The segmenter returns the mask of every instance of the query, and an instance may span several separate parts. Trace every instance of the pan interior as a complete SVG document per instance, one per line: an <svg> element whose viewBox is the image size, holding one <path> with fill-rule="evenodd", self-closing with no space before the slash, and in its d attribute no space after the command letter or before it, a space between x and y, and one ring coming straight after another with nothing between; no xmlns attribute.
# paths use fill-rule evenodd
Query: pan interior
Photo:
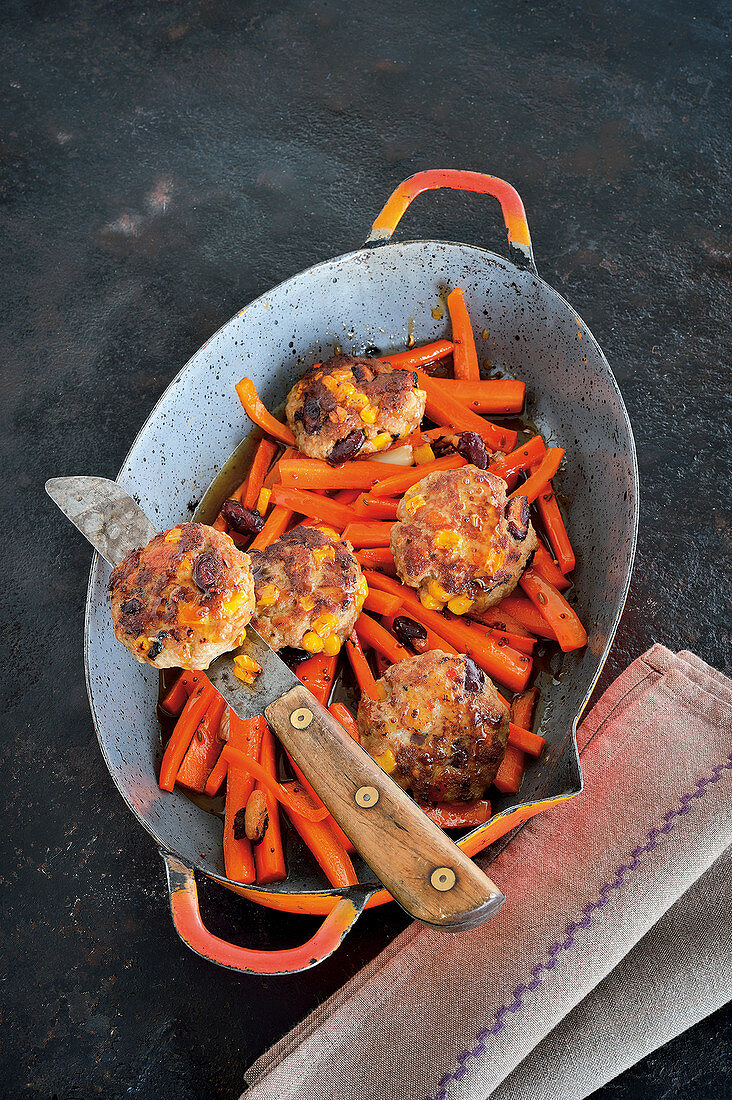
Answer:
<svg viewBox="0 0 732 1100"><path fill-rule="evenodd" d="M557 487L570 503L569 530L577 555L576 606L590 634L587 648L563 657L545 701L541 730L548 743L542 760L530 765L519 796L505 796L493 805L496 811L544 797L576 792L581 784L572 728L599 674L622 609L632 566L637 524L637 471L632 433L618 388L599 346L571 306L539 278L482 249L455 243L419 241L354 252L318 265L285 282L239 312L197 352L168 387L136 439L118 477L161 530L191 516L204 491L251 428L233 389L242 375L252 377L267 407L278 407L305 367L339 350L402 349L413 335L418 345L450 334L444 295L455 284L463 288L475 331L479 358L492 373L527 381L527 413L549 443L565 447L568 461ZM160 845L209 875L224 876L220 821L179 792L161 793L155 780L162 747L156 718L157 672L137 663L113 637L106 590L109 567L96 557L88 589L85 646L89 694L100 744L112 777L131 809ZM293 868L285 890L328 888L316 867L304 862Z"/></svg>

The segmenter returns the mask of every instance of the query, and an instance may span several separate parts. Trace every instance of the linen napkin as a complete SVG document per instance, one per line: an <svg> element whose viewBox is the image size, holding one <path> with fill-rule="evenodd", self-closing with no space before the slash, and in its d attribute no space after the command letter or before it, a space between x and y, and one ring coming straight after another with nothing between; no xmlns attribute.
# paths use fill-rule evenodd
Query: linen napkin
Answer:
<svg viewBox="0 0 732 1100"><path fill-rule="evenodd" d="M581 795L530 820L491 865L491 875L508 896L502 910L485 927L450 935L415 923L341 989L248 1070L246 1100L483 1100L490 1096L579 1100L732 997L732 933L728 922L732 831L732 683L689 652L674 655L658 644L634 662L605 693L578 730L585 788Z"/></svg>

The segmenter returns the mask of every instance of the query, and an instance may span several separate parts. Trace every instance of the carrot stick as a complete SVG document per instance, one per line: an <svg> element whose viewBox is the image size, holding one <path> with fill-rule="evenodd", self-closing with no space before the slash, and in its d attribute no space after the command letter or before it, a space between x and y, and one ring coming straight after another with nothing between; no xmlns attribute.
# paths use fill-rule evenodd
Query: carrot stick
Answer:
<svg viewBox="0 0 732 1100"><path fill-rule="evenodd" d="M276 505L284 506L292 511L309 517L317 521L332 525L340 531L353 521L355 511L350 507L318 494L298 489L287 488L281 485L275 485L272 490L272 499Z"/></svg>
<svg viewBox="0 0 732 1100"><path fill-rule="evenodd" d="M356 501L360 494L360 490L356 487L351 489L341 489L334 493L332 499L337 502L346 505L352 504Z"/></svg>
<svg viewBox="0 0 732 1100"><path fill-rule="evenodd" d="M441 340L429 344L380 357L384 361L389 362L394 368L405 369L423 366L448 357L453 353L453 344L447 340Z"/></svg>
<svg viewBox="0 0 732 1100"><path fill-rule="evenodd" d="M298 664L295 670L296 675L301 682L322 705L326 706L330 695L338 661L338 656L330 656L320 653L306 659Z"/></svg>
<svg viewBox="0 0 732 1100"><path fill-rule="evenodd" d="M454 622L436 612L424 608L413 590L391 578L366 570L364 574L370 586L401 596L405 612L434 631L438 636L443 637L460 651L471 656L489 676L515 691L523 690L530 675L532 666L532 658L515 650L509 646L502 647L470 625L460 616Z"/></svg>
<svg viewBox="0 0 732 1100"><path fill-rule="evenodd" d="M323 806L322 800L319 797L301 770L288 752L287 757L294 772L315 806L319 808ZM332 816L326 811L327 816L323 820L324 824L327 823L337 839L343 846L347 853L352 854L356 851L355 847Z"/></svg>
<svg viewBox="0 0 732 1100"><path fill-rule="evenodd" d="M237 838L234 833L243 834L243 828L240 811L244 810L254 788L254 779L248 769L240 767L240 760L247 760L250 754L255 760L258 755L262 736L267 724L261 715L243 722L232 710L229 715L230 725L229 742L224 749L229 753L236 752L236 757L228 756L228 764L223 843L224 861L227 876L235 881L250 883L255 881L255 865L250 842L242 834Z"/></svg>
<svg viewBox="0 0 732 1100"><path fill-rule="evenodd" d="M443 829L465 827L473 827L488 821L491 815L491 806L489 801L483 799L465 803L455 802L444 802L433 805L418 803L423 811L437 824Z"/></svg>
<svg viewBox="0 0 732 1100"><path fill-rule="evenodd" d="M498 379L474 381L459 379L457 376L453 379L433 378L434 382L443 388L445 392L476 413L503 415L520 413L523 408L526 386L524 382Z"/></svg>
<svg viewBox="0 0 732 1100"><path fill-rule="evenodd" d="M180 715L186 701L201 679L196 672L184 671L165 695L160 704L161 708L171 715ZM205 674L201 674L205 679Z"/></svg>
<svg viewBox="0 0 732 1100"><path fill-rule="evenodd" d="M253 381L244 377L236 386L236 391L241 403L250 419L266 432L287 445L294 445L294 436L288 426L282 423L270 414L258 396Z"/></svg>
<svg viewBox="0 0 732 1100"><path fill-rule="evenodd" d="M217 695L201 720L178 771L176 778L176 783L199 793L203 793L209 776L222 750L223 744L219 737L221 720L226 704L223 698Z"/></svg>
<svg viewBox="0 0 732 1100"><path fill-rule="evenodd" d="M217 693L203 673L203 680L198 687L189 698L174 728L162 759L159 780L160 790L172 791L182 761L201 720Z"/></svg>
<svg viewBox="0 0 732 1100"><path fill-rule="evenodd" d="M394 595L378 590L370 590L365 600L363 605L366 610L382 615L395 615L398 611L401 604L400 598Z"/></svg>
<svg viewBox="0 0 732 1100"><path fill-rule="evenodd" d="M370 616L362 613L357 620L355 628L358 638L362 645L370 646L386 657L392 664L409 657L413 655L403 646L379 623Z"/></svg>
<svg viewBox="0 0 732 1100"><path fill-rule="evenodd" d="M543 439L537 435L501 459L497 459L491 462L488 468L494 474L506 480L512 475L529 468L535 463L540 463L546 453L546 448Z"/></svg>
<svg viewBox="0 0 732 1100"><path fill-rule="evenodd" d="M356 742L360 743L360 732L356 720L349 709L341 702L334 702L327 708L332 715L343 727L346 731Z"/></svg>
<svg viewBox="0 0 732 1100"><path fill-rule="evenodd" d="M354 514L369 520L397 520L397 502L370 494L360 494L353 507Z"/></svg>
<svg viewBox="0 0 732 1100"><path fill-rule="evenodd" d="M226 758L220 754L205 784L204 793L211 798L217 795L220 790L228 771L228 764Z"/></svg>
<svg viewBox="0 0 732 1100"><path fill-rule="evenodd" d="M308 817L288 809L288 815L296 829L324 872L331 885L340 887L357 884L358 880L351 861L343 845L336 837L327 819L323 820ZM296 790L299 804L307 802L314 811L314 804L299 784L289 783L284 786L292 788L293 796Z"/></svg>
<svg viewBox="0 0 732 1100"><path fill-rule="evenodd" d="M466 460L457 454L451 454L430 462L414 467L410 467L379 482L372 490L372 496L381 497L401 496L409 488L420 481L430 473L440 472L459 468L466 465Z"/></svg>
<svg viewBox="0 0 732 1100"><path fill-rule="evenodd" d="M536 734L510 721L509 726L509 744L510 744L534 757L538 758L541 754L544 748L545 740L542 736Z"/></svg>
<svg viewBox="0 0 732 1100"><path fill-rule="evenodd" d="M523 775L525 764L524 754L520 749L509 743L506 748L506 752L496 775L493 781L495 786L503 793L518 793Z"/></svg>
<svg viewBox="0 0 732 1100"><path fill-rule="evenodd" d="M278 450L278 446L267 438L262 438L259 442L251 465L243 494L239 499L247 509L254 509L267 474Z"/></svg>
<svg viewBox="0 0 732 1100"><path fill-rule="evenodd" d="M547 624L554 630L561 649L566 653L587 645L587 634L575 611L554 586L546 581L533 568L524 572L519 583Z"/></svg>
<svg viewBox="0 0 732 1100"><path fill-rule="evenodd" d="M229 771L227 775L227 786L231 775L232 763L251 774L257 780L281 802L289 814L293 812L307 817L313 821L320 821L326 816L327 811L316 808L311 802L295 798L288 788L271 777L266 769L255 760L228 743L223 748L223 754L227 757L229 764Z"/></svg>
<svg viewBox="0 0 732 1100"><path fill-rule="evenodd" d="M517 432L506 427L496 425L475 414L458 400L450 395L438 382L417 369L418 385L427 393L426 408L426 415L437 424L450 427L455 431L469 430L477 432L492 450L510 451L516 444Z"/></svg>
<svg viewBox="0 0 732 1100"><path fill-rule="evenodd" d="M264 550L279 538L287 528L293 516L292 510L277 504L272 510L263 527L249 546L249 550Z"/></svg>
<svg viewBox="0 0 732 1100"><path fill-rule="evenodd" d="M530 600L520 596L512 595L503 599L495 608L496 612L501 616L505 614L516 620L526 629L536 636L556 641L556 635L553 629L538 612Z"/></svg>
<svg viewBox="0 0 732 1100"><path fill-rule="evenodd" d="M522 653L532 654L536 644L536 640L523 634L515 634L500 630L492 627L488 627L485 632L487 636L492 638L499 645L504 646L508 645Z"/></svg>
<svg viewBox="0 0 732 1100"><path fill-rule="evenodd" d="M219 514L214 521L212 525L214 529L225 533L227 529L227 525L226 522L221 514Z"/></svg>
<svg viewBox="0 0 732 1100"><path fill-rule="evenodd" d="M390 533L394 522L368 521L357 521L348 524L343 533L343 541L349 541L355 548L362 548L385 547L390 545Z"/></svg>
<svg viewBox="0 0 732 1100"><path fill-rule="evenodd" d="M270 468L263 482L263 487L271 489L281 481L281 471L280 466L283 461L288 461L295 458L299 453L294 447L286 447L278 459Z"/></svg>
<svg viewBox="0 0 732 1100"><path fill-rule="evenodd" d="M361 692L371 698L376 700L380 698L380 693L357 636L354 631L346 641L346 652Z"/></svg>
<svg viewBox="0 0 732 1100"><path fill-rule="evenodd" d="M473 332L462 289L456 286L448 295L446 300L451 322L453 345L453 365L455 378L475 382L479 381L480 376L479 367Z"/></svg>
<svg viewBox="0 0 732 1100"><path fill-rule="evenodd" d="M512 497L517 495L525 496L530 503L534 501L557 471L565 452L562 448L548 447L540 464L535 469L527 480L520 485L508 496Z"/></svg>
<svg viewBox="0 0 732 1100"><path fill-rule="evenodd" d="M564 590L572 584L564 575L543 544L539 541L532 563L532 568L547 581L559 590Z"/></svg>
<svg viewBox="0 0 732 1100"><path fill-rule="evenodd" d="M511 704L510 713L511 721L525 729L532 729L534 712L539 693L538 687L534 686L514 698Z"/></svg>
<svg viewBox="0 0 732 1100"><path fill-rule="evenodd" d="M278 463L281 482L284 487L308 490L321 489L326 491L357 488L361 490L368 490L375 484L385 478L394 467L384 463L365 460L348 462L340 466L331 466L326 462L318 459L282 457Z"/></svg>
<svg viewBox="0 0 732 1100"><path fill-rule="evenodd" d="M286 877L286 867L282 842L278 802L270 791L257 781L255 789L261 789L264 794L267 808L268 824L262 841L254 847L254 857L256 869L256 880L260 885L281 881ZM261 764L268 772L272 779L276 781L276 761L274 737L266 725L262 737L259 760Z"/></svg>
<svg viewBox="0 0 732 1100"><path fill-rule="evenodd" d="M356 551L355 556L360 565L373 568L382 568L385 566L394 566L394 560L390 547L379 547L375 548L364 549Z"/></svg>
<svg viewBox="0 0 732 1100"><path fill-rule="evenodd" d="M540 493L535 502L538 508L550 543L562 573L567 574L575 568L575 555L550 481L546 488Z"/></svg>
<svg viewBox="0 0 732 1100"><path fill-rule="evenodd" d="M499 610L496 605L484 611L478 612L469 611L467 617L472 620L483 624L499 631L531 638L531 634L517 619L506 613L503 609Z"/></svg>

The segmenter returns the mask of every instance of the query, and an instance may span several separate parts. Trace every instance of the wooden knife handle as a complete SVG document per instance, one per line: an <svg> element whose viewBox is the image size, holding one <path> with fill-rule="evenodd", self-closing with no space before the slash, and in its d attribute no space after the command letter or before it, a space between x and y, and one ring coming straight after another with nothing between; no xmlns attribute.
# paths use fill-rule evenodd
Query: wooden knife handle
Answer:
<svg viewBox="0 0 732 1100"><path fill-rule="evenodd" d="M375 762L305 688L298 685L266 708L265 715L276 734L333 816L395 900L413 917L448 930L463 930L481 925L496 913L505 898L498 888Z"/></svg>

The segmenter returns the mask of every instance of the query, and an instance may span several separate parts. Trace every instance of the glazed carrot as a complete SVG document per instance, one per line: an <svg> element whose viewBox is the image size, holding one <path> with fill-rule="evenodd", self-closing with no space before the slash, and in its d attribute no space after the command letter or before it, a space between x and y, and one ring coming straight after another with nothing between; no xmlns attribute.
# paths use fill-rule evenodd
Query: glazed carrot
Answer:
<svg viewBox="0 0 732 1100"><path fill-rule="evenodd" d="M211 704L217 693L204 674L199 673L204 679L189 698L174 728L162 759L159 781L160 790L172 791L182 761L201 720Z"/></svg>
<svg viewBox="0 0 732 1100"><path fill-rule="evenodd" d="M523 470L529 469L535 463L540 463L547 451L543 439L539 435L533 437L524 444L508 454L503 458L492 461L488 467L491 472L505 480Z"/></svg>
<svg viewBox="0 0 732 1100"><path fill-rule="evenodd" d="M401 604L400 598L394 595L376 589L369 591L363 605L366 610L382 615L395 615L398 611Z"/></svg>
<svg viewBox="0 0 732 1100"><path fill-rule="evenodd" d="M246 722L241 719L230 709L228 713L229 733L229 738L233 740L233 745L253 758L258 759L262 732L263 728L260 723ZM209 797L215 796L219 791L228 772L228 762L222 751L206 783L205 792ZM254 778L250 776L249 785L250 793L254 788L255 782Z"/></svg>
<svg viewBox="0 0 732 1100"><path fill-rule="evenodd" d="M453 344L447 340L440 340L423 346L392 354L385 355L380 357L383 361L389 362L395 368L405 369L423 366L449 357L453 352Z"/></svg>
<svg viewBox="0 0 732 1100"><path fill-rule="evenodd" d="M355 847L331 815L326 811L327 816L323 819L323 823L328 825L338 841L342 844L347 853L352 854L356 851ZM299 781L313 802L314 805L319 808L323 806L322 801L288 752L287 755L288 760Z"/></svg>
<svg viewBox="0 0 732 1100"><path fill-rule="evenodd" d="M506 748L506 752L494 780L494 784L500 792L514 794L518 793L523 775L525 764L524 752L509 743Z"/></svg>
<svg viewBox="0 0 732 1100"><path fill-rule="evenodd" d="M184 671L178 678L175 683L166 694L160 704L161 708L171 715L180 715L186 701L201 679L207 679L204 673L199 674L189 671Z"/></svg>
<svg viewBox="0 0 732 1100"><path fill-rule="evenodd" d="M287 445L294 446L294 436L288 426L282 423L272 416L258 397L254 383L251 379L243 378L236 386L236 391L241 403L250 419L266 432Z"/></svg>
<svg viewBox="0 0 732 1100"><path fill-rule="evenodd" d="M259 442L252 462L243 493L239 498L242 504L249 509L254 509L267 474L278 450L278 446L267 438L262 438Z"/></svg>
<svg viewBox="0 0 732 1100"><path fill-rule="evenodd" d="M263 487L271 489L281 481L281 462L288 461L296 457L299 453L294 447L286 447L278 459L270 468L263 482Z"/></svg>
<svg viewBox="0 0 732 1100"><path fill-rule="evenodd" d="M466 460L457 454L451 454L416 467L411 467L384 479L374 486L371 495L378 497L400 496L413 485L420 481L429 474L459 468L466 465Z"/></svg>
<svg viewBox="0 0 732 1100"><path fill-rule="evenodd" d="M423 811L437 824L444 829L466 827L474 827L484 823L490 819L491 813L491 806L489 801L483 799L470 802L444 802L433 805L418 803Z"/></svg>
<svg viewBox="0 0 732 1100"><path fill-rule="evenodd" d="M565 452L562 448L548 447L545 456L526 481L520 485L508 496L512 497L517 495L525 496L530 504L534 501L557 471Z"/></svg>
<svg viewBox="0 0 732 1100"><path fill-rule="evenodd" d="M522 411L525 398L526 384L520 381L496 379L475 381L460 380L457 376L453 379L434 378L434 382L444 388L445 392L465 405L474 412L499 415L516 414Z"/></svg>
<svg viewBox="0 0 732 1100"><path fill-rule="evenodd" d="M343 489L339 490L333 494L332 499L337 502L346 505L353 504L360 495L360 491L357 487L352 489Z"/></svg>
<svg viewBox="0 0 732 1100"><path fill-rule="evenodd" d="M462 618L453 621L436 612L424 608L413 590L393 579L366 569L364 573L370 586L401 596L405 613L413 617L455 646L460 652L467 653L492 678L514 691L524 690L532 668L532 658L507 646L501 647Z"/></svg>
<svg viewBox="0 0 732 1100"><path fill-rule="evenodd" d="M390 547L379 547L359 550L355 552L356 559L362 567L381 568L387 566L394 567L393 556Z"/></svg>
<svg viewBox="0 0 732 1100"><path fill-rule="evenodd" d="M242 814L254 788L254 779L248 769L241 766L241 760L248 761L250 753L256 760L266 723L261 715L243 722L233 711L229 711L229 741L225 747L228 763L223 843L224 861L227 877L238 882L250 883L255 881L255 864L250 843L244 835Z"/></svg>
<svg viewBox="0 0 732 1100"><path fill-rule="evenodd" d="M360 742L360 732L356 720L349 709L341 702L336 702L329 705L328 709L331 714L343 727L346 731L356 742Z"/></svg>
<svg viewBox="0 0 732 1100"><path fill-rule="evenodd" d="M227 529L227 525L226 522L221 514L219 514L214 521L212 525L214 529L225 533Z"/></svg>
<svg viewBox="0 0 732 1100"><path fill-rule="evenodd" d="M553 629L538 612L530 600L520 596L512 595L503 599L495 608L498 615L506 614L516 620L526 629L536 636L556 641L556 635Z"/></svg>
<svg viewBox="0 0 732 1100"><path fill-rule="evenodd" d="M266 884L281 881L286 877L286 867L282 842L278 802L272 793L258 782L254 788L263 791L266 803L268 819L267 827L262 841L254 847L254 855L257 883ZM276 759L274 738L269 728L265 726L262 736L259 761L276 782Z"/></svg>
<svg viewBox="0 0 732 1100"><path fill-rule="evenodd" d="M283 458L278 463L282 486L308 490L321 489L326 491L357 488L361 490L369 490L372 486L386 477L393 468L387 464L365 460L349 462L339 466L331 466L325 461L307 458Z"/></svg>
<svg viewBox="0 0 732 1100"><path fill-rule="evenodd" d="M535 502L539 510L548 538L561 571L566 574L575 568L575 555L550 481L545 489L540 493Z"/></svg>
<svg viewBox="0 0 732 1100"><path fill-rule="evenodd" d="M326 815L327 811L316 808L309 799L307 801L294 797L290 789L270 776L267 770L254 759L227 743L224 748L222 754L226 756L229 764L229 770L227 774L227 787L231 777L232 765L247 772L267 790L271 792L283 805L289 816L291 812L304 816L313 821L321 821Z"/></svg>
<svg viewBox="0 0 732 1100"><path fill-rule="evenodd" d="M525 729L532 729L533 721L534 712L539 693L538 687L534 686L514 698L511 704L510 713L511 721Z"/></svg>
<svg viewBox="0 0 732 1100"><path fill-rule="evenodd" d="M272 499L275 503L301 515L305 515L317 521L332 525L340 531L353 521L354 512L351 507L337 502L324 496L298 489L287 488L281 485L275 485L272 490Z"/></svg>
<svg viewBox="0 0 732 1100"><path fill-rule="evenodd" d="M272 510L262 529L256 536L249 547L249 550L264 550L283 534L287 528L293 516L292 510L277 504Z"/></svg>
<svg viewBox="0 0 732 1100"><path fill-rule="evenodd" d="M361 493L352 508L356 515L370 520L395 520L397 516L397 502L370 494Z"/></svg>
<svg viewBox="0 0 732 1100"><path fill-rule="evenodd" d="M304 660L297 665L295 672L299 680L323 706L327 705L335 676L339 656L330 656L320 653Z"/></svg>
<svg viewBox="0 0 732 1100"><path fill-rule="evenodd" d="M536 644L536 640L523 634L515 634L489 627L486 631L487 636L490 636L498 645L505 646L507 645L520 652L532 654Z"/></svg>
<svg viewBox="0 0 732 1100"><path fill-rule="evenodd" d="M220 754L205 784L204 793L211 798L217 795L220 790L228 771L228 764L226 758Z"/></svg>
<svg viewBox="0 0 732 1100"><path fill-rule="evenodd" d="M456 286L448 295L446 300L451 322L453 345L453 360L454 378L475 382L479 381L480 375L478 361L473 332L462 289Z"/></svg>
<svg viewBox="0 0 732 1100"><path fill-rule="evenodd" d="M506 427L496 425L475 414L458 400L450 395L438 382L417 369L418 385L427 393L426 408L426 415L437 424L450 427L455 431L469 430L477 432L489 447L493 450L507 451L516 446L517 432Z"/></svg>
<svg viewBox="0 0 732 1100"><path fill-rule="evenodd" d="M530 632L516 619L501 609L499 612L498 607L494 606L484 611L478 612L469 611L466 616L472 620L483 624L499 631L531 638Z"/></svg>
<svg viewBox="0 0 732 1100"><path fill-rule="evenodd" d="M538 758L541 754L544 748L545 740L542 736L536 734L510 721L509 728L509 744L510 744L534 757Z"/></svg>
<svg viewBox="0 0 732 1100"><path fill-rule="evenodd" d="M413 655L403 646L379 623L370 616L362 613L357 620L355 628L357 635L361 644L373 648L382 654L392 663L408 658Z"/></svg>
<svg viewBox="0 0 732 1100"><path fill-rule="evenodd" d="M551 556L543 544L539 541L532 563L532 568L538 573L547 581L559 590L563 590L571 586L571 581L567 580L557 564Z"/></svg>
<svg viewBox="0 0 732 1100"><path fill-rule="evenodd" d="M190 744L176 776L176 783L199 793L203 793L210 774L215 765L222 750L223 742L218 738L221 720L226 704L223 698L217 694L203 717Z"/></svg>
<svg viewBox="0 0 732 1100"><path fill-rule="evenodd" d="M287 809L288 815L296 829L324 872L331 885L340 887L357 884L358 880L351 861L342 843L336 838L328 820L315 819ZM296 792L299 804L307 802L314 812L314 804L300 784L289 783L282 785L292 789L293 798Z"/></svg>
<svg viewBox="0 0 732 1100"><path fill-rule="evenodd" d="M362 548L385 547L390 545L390 533L394 522L386 521L357 521L348 524L343 533L343 540L348 541L356 548Z"/></svg>
<svg viewBox="0 0 732 1100"><path fill-rule="evenodd" d="M545 580L533 568L524 572L519 583L522 588L546 622L554 631L561 649L566 653L587 645L587 634L575 611L556 588Z"/></svg>
<svg viewBox="0 0 732 1100"><path fill-rule="evenodd" d="M364 654L355 631L346 641L346 652L361 692L373 699L380 699L380 694L376 682Z"/></svg>

